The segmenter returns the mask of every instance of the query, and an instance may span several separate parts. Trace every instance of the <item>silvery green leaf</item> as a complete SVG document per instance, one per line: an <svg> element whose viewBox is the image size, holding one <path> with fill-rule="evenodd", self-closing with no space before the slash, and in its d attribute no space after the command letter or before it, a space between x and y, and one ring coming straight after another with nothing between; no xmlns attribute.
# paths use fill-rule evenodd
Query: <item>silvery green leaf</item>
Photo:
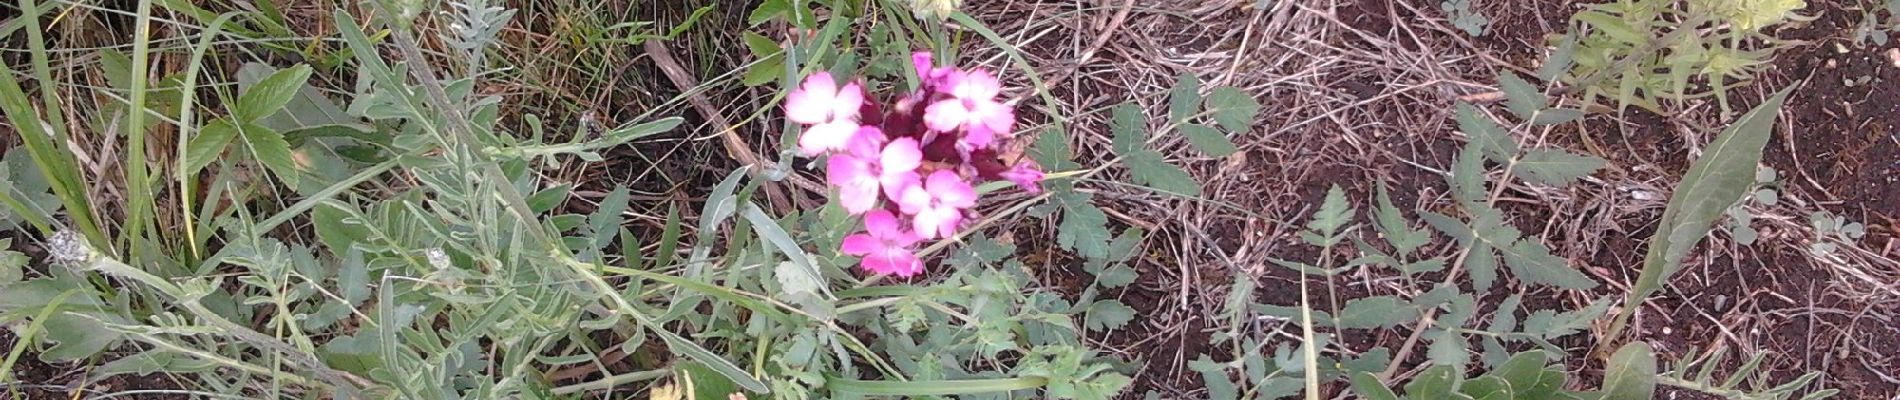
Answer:
<svg viewBox="0 0 1900 400"><path fill-rule="evenodd" d="M1494 246L1487 242L1480 242L1472 245L1465 261L1466 266L1472 278L1475 290L1488 290L1496 282L1498 261Z"/></svg>
<svg viewBox="0 0 1900 400"><path fill-rule="evenodd" d="M1493 376L1483 376L1463 382L1459 391L1464 395L1475 400L1511 400L1516 398L1512 386L1503 379Z"/></svg>
<svg viewBox="0 0 1900 400"><path fill-rule="evenodd" d="M1461 335L1453 331L1443 330L1437 330L1430 334L1431 343L1428 345L1427 354L1428 359L1435 365L1444 366L1461 367L1468 362L1469 356L1467 352L1465 338ZM1407 391L1412 394L1416 395L1419 393Z"/></svg>
<svg viewBox="0 0 1900 400"><path fill-rule="evenodd" d="M1222 86L1214 90L1206 99L1205 105L1208 112L1212 112L1214 120L1224 129L1233 133L1249 132L1255 118L1262 109L1261 104L1248 94L1237 88L1229 86Z"/></svg>
<svg viewBox="0 0 1900 400"><path fill-rule="evenodd" d="M1134 269L1126 265L1114 265L1102 270L1096 274L1097 282L1105 288L1116 288L1126 286L1134 282L1138 277L1138 272Z"/></svg>
<svg viewBox="0 0 1900 400"><path fill-rule="evenodd" d="M1519 151L1519 144L1513 139L1508 131L1498 125L1472 105L1465 103L1458 103L1455 107L1455 112L1458 122L1460 131L1465 133L1471 143L1479 148L1484 156L1494 162L1504 163L1516 156ZM1468 162L1461 159L1460 163Z"/></svg>
<svg viewBox="0 0 1900 400"><path fill-rule="evenodd" d="M1634 342L1625 345L1612 355L1606 364L1602 395L1602 400L1635 400L1652 398L1656 388L1656 360L1647 343L1641 342Z"/></svg>
<svg viewBox="0 0 1900 400"><path fill-rule="evenodd" d="M1055 195L1056 202L1062 206L1063 214L1057 236L1057 242L1064 248L1088 258L1104 258L1108 256L1110 235L1106 227L1107 215L1091 203L1091 194L1078 192L1063 192Z"/></svg>
<svg viewBox="0 0 1900 400"><path fill-rule="evenodd" d="M1208 156L1217 158L1226 157L1239 151L1237 146L1221 132L1210 126L1198 124L1185 124L1179 128L1196 150Z"/></svg>
<svg viewBox="0 0 1900 400"><path fill-rule="evenodd" d="M1367 400L1398 400L1398 396L1377 379L1373 374L1365 372L1360 372L1353 375L1351 379L1351 387L1353 392Z"/></svg>
<svg viewBox="0 0 1900 400"><path fill-rule="evenodd" d="M1579 155L1560 150L1550 149L1538 149L1527 152L1515 165L1514 173L1519 177L1526 180L1547 185L1556 186L1567 185L1582 177L1593 173L1605 165L1606 160L1593 156Z"/></svg>
<svg viewBox="0 0 1900 400"><path fill-rule="evenodd" d="M1189 72L1179 76L1174 86L1170 91L1169 112L1171 123L1179 124L1184 123L1192 116L1200 112L1200 106L1203 100L1200 94L1201 82L1193 73Z"/></svg>
<svg viewBox="0 0 1900 400"><path fill-rule="evenodd" d="M1131 156L1138 150L1143 149L1148 136L1144 113L1141 108L1132 103L1123 103L1112 108L1111 113L1112 149L1114 154L1126 157Z"/></svg>
<svg viewBox="0 0 1900 400"><path fill-rule="evenodd" d="M1417 310L1396 296L1374 296L1348 301L1336 320L1338 327L1345 329L1363 329L1389 327L1415 319Z"/></svg>
<svg viewBox="0 0 1900 400"><path fill-rule="evenodd" d="M1556 80L1569 70L1573 62L1578 45L1578 41L1572 36L1566 35L1563 41L1538 70L1537 77L1547 82Z"/></svg>
<svg viewBox="0 0 1900 400"><path fill-rule="evenodd" d="M1562 124L1575 121L1583 118L1584 112L1580 110L1567 108L1553 108L1540 111L1530 122L1535 125L1553 125Z"/></svg>
<svg viewBox="0 0 1900 400"><path fill-rule="evenodd" d="M1337 185L1333 185L1329 190L1319 210L1312 216L1312 220L1307 224L1307 228L1324 236L1332 236L1339 232L1350 220L1355 212L1347 203L1342 189Z"/></svg>
<svg viewBox="0 0 1900 400"><path fill-rule="evenodd" d="M1547 99L1539 88L1508 71L1503 71L1498 78L1500 88L1506 95L1508 109L1522 119L1527 120L1531 119L1547 107Z"/></svg>
<svg viewBox="0 0 1900 400"><path fill-rule="evenodd" d="M1553 255L1541 242L1528 238L1517 242L1508 249L1501 249L1506 263L1519 280L1527 282L1554 286L1567 289L1587 289L1597 287L1597 282L1571 267L1565 259Z"/></svg>
<svg viewBox="0 0 1900 400"><path fill-rule="evenodd" d="M1136 183L1168 193L1199 198L1202 194L1199 182L1190 174L1178 167L1168 163L1161 154L1153 151L1139 149L1125 155L1123 162L1130 170Z"/></svg>
<svg viewBox="0 0 1900 400"><path fill-rule="evenodd" d="M1452 197L1465 207L1478 207L1489 201L1485 180L1485 172L1482 151L1482 145L1474 142L1466 145L1457 157L1452 167L1451 175L1448 179Z"/></svg>
<svg viewBox="0 0 1900 400"><path fill-rule="evenodd" d="M1412 380L1404 386L1408 398L1423 399L1452 399L1462 378L1458 368L1450 365L1436 365L1419 372Z"/></svg>
<svg viewBox="0 0 1900 400"><path fill-rule="evenodd" d="M1084 323L1089 331L1106 331L1119 329L1134 318L1135 310L1119 301L1115 300L1101 300L1093 303L1088 307Z"/></svg>
<svg viewBox="0 0 1900 400"><path fill-rule="evenodd" d="M1562 313L1557 313L1551 310L1540 310L1530 315L1523 323L1522 333L1534 335L1546 339L1553 339L1577 333L1589 327L1595 319L1604 316L1612 302L1613 298L1605 297L1594 302L1585 308Z"/></svg>

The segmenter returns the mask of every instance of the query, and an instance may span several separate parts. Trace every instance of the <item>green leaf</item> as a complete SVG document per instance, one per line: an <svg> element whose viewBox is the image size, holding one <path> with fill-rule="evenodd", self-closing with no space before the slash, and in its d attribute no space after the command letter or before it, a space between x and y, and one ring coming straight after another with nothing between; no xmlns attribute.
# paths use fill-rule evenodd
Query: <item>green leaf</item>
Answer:
<svg viewBox="0 0 1900 400"><path fill-rule="evenodd" d="M1624 44L1637 45L1644 45L1649 40L1647 35L1629 26L1624 20L1599 11L1579 11L1571 17L1584 22L1592 28L1602 31L1612 38Z"/></svg>
<svg viewBox="0 0 1900 400"><path fill-rule="evenodd" d="M1656 360L1647 343L1633 342L1623 346L1610 358L1605 367L1605 373L1601 400L1647 400L1653 397L1656 387Z"/></svg>
<svg viewBox="0 0 1900 400"><path fill-rule="evenodd" d="M1501 378L1508 382L1519 395L1528 398L1542 398L1562 388L1563 382L1560 378L1555 381L1544 379L1545 366L1549 361L1547 352L1533 350L1515 354L1508 360L1493 370L1490 374Z"/></svg>
<svg viewBox="0 0 1900 400"><path fill-rule="evenodd" d="M1493 376L1483 376L1465 381L1460 389L1462 393L1476 400L1511 400L1516 398L1511 384L1503 379Z"/></svg>
<svg viewBox="0 0 1900 400"><path fill-rule="evenodd" d="M1775 117L1793 87L1779 92L1743 116L1707 146L1702 156L1695 161L1671 197L1644 261L1643 269L1626 302L1631 305L1654 292L1676 272L1681 261L1712 228L1714 221L1743 196L1752 186L1763 149L1773 129ZM1636 307L1626 307L1625 314L1634 311Z"/></svg>
<svg viewBox="0 0 1900 400"><path fill-rule="evenodd" d="M1547 107L1547 99L1538 87L1522 79L1515 74L1508 71L1502 71L1498 79L1501 90L1506 94L1508 109L1522 119L1529 120Z"/></svg>
<svg viewBox="0 0 1900 400"><path fill-rule="evenodd" d="M1606 313L1612 303L1612 297L1605 297L1584 308L1559 314L1551 310L1541 310L1531 314L1524 322L1522 332L1526 334L1536 335L1545 339L1553 339L1581 332L1589 327L1592 321Z"/></svg>
<svg viewBox="0 0 1900 400"><path fill-rule="evenodd" d="M254 123L283 109L296 95L312 74L311 66L299 64L293 67L276 71L241 94L233 112L235 119L245 124Z"/></svg>
<svg viewBox="0 0 1900 400"><path fill-rule="evenodd" d="M1189 368L1200 373L1207 391L1207 400L1234 400L1238 398L1239 393L1238 389L1228 376L1225 365L1213 361L1203 353L1198 360L1189 362Z"/></svg>
<svg viewBox="0 0 1900 400"><path fill-rule="evenodd" d="M1507 250L1502 248L1505 262L1519 279L1527 282L1555 286L1560 288L1581 290L1597 287L1596 282L1569 265L1566 259L1552 255L1546 246L1532 238L1527 238L1518 241Z"/></svg>
<svg viewBox="0 0 1900 400"><path fill-rule="evenodd" d="M1106 227L1107 215L1092 204L1089 193L1068 192L1055 195L1057 203L1064 210L1057 237L1058 243L1064 248L1088 258L1103 258L1108 257L1110 234Z"/></svg>
<svg viewBox="0 0 1900 400"><path fill-rule="evenodd" d="M1031 157L1048 171L1059 171L1073 169L1078 167L1072 160L1073 156L1071 147L1062 131L1055 129L1047 129L1037 136L1034 146L1031 151Z"/></svg>
<svg viewBox="0 0 1900 400"><path fill-rule="evenodd" d="M1320 208L1313 216L1311 221L1307 224L1307 228L1324 236L1332 237L1349 222L1356 211L1348 205L1342 189L1336 184L1331 186Z"/></svg>
<svg viewBox="0 0 1900 400"><path fill-rule="evenodd" d="M1421 399L1452 399L1462 380L1461 374L1456 367L1445 365L1438 365L1426 369L1414 377L1412 381L1405 384L1405 391L1408 398Z"/></svg>
<svg viewBox="0 0 1900 400"><path fill-rule="evenodd" d="M1466 134L1470 142L1478 146L1484 156L1492 161L1502 163L1508 162L1520 152L1519 144L1511 136L1508 131L1498 125L1472 105L1464 103L1459 103L1454 107L1460 130Z"/></svg>
<svg viewBox="0 0 1900 400"><path fill-rule="evenodd" d="M1180 127L1181 132L1185 135L1196 150L1211 157L1221 158L1231 155L1238 151L1237 146L1228 138L1224 134L1210 126L1198 124L1187 124Z"/></svg>
<svg viewBox="0 0 1900 400"><path fill-rule="evenodd" d="M1360 372L1352 375L1351 382L1351 387L1354 393L1367 400L1398 400L1398 396L1393 391L1378 380L1377 377L1367 372Z"/></svg>
<svg viewBox="0 0 1900 400"><path fill-rule="evenodd" d="M1197 76L1189 72L1180 74L1175 85L1170 91L1169 114L1171 123L1180 124L1184 123L1191 117L1200 112L1200 105L1204 101L1199 92L1202 85Z"/></svg>
<svg viewBox="0 0 1900 400"><path fill-rule="evenodd" d="M112 343L122 338L120 333L107 327L104 323L91 317L71 312L57 312L44 321L43 338L57 343L38 354L41 360L49 362L68 362L90 357L104 350Z"/></svg>
<svg viewBox="0 0 1900 400"><path fill-rule="evenodd" d="M1390 327L1412 320L1416 317L1416 309L1398 297L1392 296L1374 296L1348 301L1343 310L1340 311L1336 322L1339 327L1345 329L1364 329Z"/></svg>
<svg viewBox="0 0 1900 400"><path fill-rule="evenodd" d="M1547 82L1556 80L1569 70L1575 59L1574 57L1579 43L1574 36L1566 35L1563 41L1538 70L1537 77Z"/></svg>
<svg viewBox="0 0 1900 400"><path fill-rule="evenodd" d="M603 249L612 242L624 221L624 217L620 214L626 211L629 205L630 192L625 186L616 185L614 189L599 202L599 208L588 216L589 233L593 235L591 239L595 250Z"/></svg>
<svg viewBox="0 0 1900 400"><path fill-rule="evenodd" d="M1574 154L1566 151L1553 149L1536 149L1528 152L1516 163L1513 172L1520 178L1529 181L1552 186L1568 185L1582 177L1594 173L1605 165L1606 160L1592 156Z"/></svg>
<svg viewBox="0 0 1900 400"><path fill-rule="evenodd" d="M1119 288L1133 283L1138 277L1138 272L1134 269L1125 265L1115 265L1102 270L1096 274L1097 283L1105 288Z"/></svg>
<svg viewBox="0 0 1900 400"><path fill-rule="evenodd" d="M1142 109L1132 103L1124 103L1111 108L1112 119L1110 127L1113 134L1111 148L1116 155L1130 157L1139 150L1143 149L1148 136L1145 118Z"/></svg>
<svg viewBox="0 0 1900 400"><path fill-rule="evenodd" d="M194 175L221 156L226 147L238 136L238 129L231 124L229 120L220 118L209 122L202 126L198 131L188 142L186 155L182 168L185 175Z"/></svg>
<svg viewBox="0 0 1900 400"><path fill-rule="evenodd" d="M825 379L825 386L835 391L862 396L938 396L1008 392L1042 387L1049 381L1045 378L1031 377L1000 379L946 380L932 381L871 381L837 378Z"/></svg>
<svg viewBox="0 0 1900 400"><path fill-rule="evenodd" d="M1434 365L1462 368L1469 360L1465 338L1457 332L1448 330L1437 330L1429 334L1431 342L1427 349L1427 357ZM1408 389L1408 393L1414 395L1419 393Z"/></svg>
<svg viewBox="0 0 1900 400"><path fill-rule="evenodd" d="M1123 161L1133 175L1135 182L1167 193L1199 198L1202 194L1200 186L1193 176L1178 167L1168 163L1161 154L1153 151L1139 149L1130 154L1125 154Z"/></svg>
<svg viewBox="0 0 1900 400"><path fill-rule="evenodd" d="M1487 242L1481 242L1471 245L1471 249L1464 262L1472 278L1474 290L1488 290L1496 282L1498 262L1494 247Z"/></svg>
<svg viewBox="0 0 1900 400"><path fill-rule="evenodd" d="M1429 231L1422 229L1412 229L1402 213L1394 204L1389 195L1385 182L1381 181L1376 188L1377 206L1374 211L1375 215L1374 222L1380 233L1385 239L1396 251L1397 255L1402 256L1410 254L1418 248L1429 243L1431 239Z"/></svg>
<svg viewBox="0 0 1900 400"><path fill-rule="evenodd" d="M603 145L616 145L626 143L641 138L670 131L685 121L679 117L668 117L649 122L626 127L607 132L602 135Z"/></svg>
<svg viewBox="0 0 1900 400"><path fill-rule="evenodd" d="M1460 204L1468 208L1478 207L1489 201L1485 183L1484 159L1482 153L1482 145L1475 142L1465 146L1456 159L1451 171L1452 175L1448 178L1451 194Z"/></svg>
<svg viewBox="0 0 1900 400"><path fill-rule="evenodd" d="M1530 122L1534 125L1556 125L1575 121L1584 117L1584 112L1580 110L1567 108L1553 108L1540 111Z"/></svg>
<svg viewBox="0 0 1900 400"><path fill-rule="evenodd" d="M0 238L0 287L21 281L24 277L24 269L30 259L20 252L10 250L11 246L11 239L5 238Z"/></svg>
<svg viewBox="0 0 1900 400"><path fill-rule="evenodd" d="M1238 88L1227 86L1215 88L1206 99L1205 104L1207 111L1211 112L1216 122L1224 129L1233 133L1249 132L1252 124L1262 107L1259 102Z"/></svg>
<svg viewBox="0 0 1900 400"><path fill-rule="evenodd" d="M1110 299L1093 302L1088 308L1084 325L1089 331L1108 331L1118 329L1125 325L1134 318L1135 310L1119 301Z"/></svg>
<svg viewBox="0 0 1900 400"><path fill-rule="evenodd" d="M259 125L247 123L238 126L240 136L257 161L263 165L288 186L295 187L299 181L301 174L288 143L283 138L279 133Z"/></svg>

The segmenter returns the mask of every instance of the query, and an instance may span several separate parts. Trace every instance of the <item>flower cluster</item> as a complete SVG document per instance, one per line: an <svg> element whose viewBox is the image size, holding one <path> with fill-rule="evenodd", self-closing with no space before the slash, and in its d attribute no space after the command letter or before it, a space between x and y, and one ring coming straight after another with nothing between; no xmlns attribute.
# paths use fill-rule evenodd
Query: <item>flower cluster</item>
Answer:
<svg viewBox="0 0 1900 400"><path fill-rule="evenodd" d="M886 106L867 96L861 83L841 83L827 72L814 73L788 96L785 107L787 118L806 127L797 145L805 156L827 155L827 182L837 190L836 199L851 215L862 215L865 231L846 237L840 251L862 258L861 267L876 273L910 276L922 272L923 264L913 249L922 240L952 238L978 200L972 182L1007 180L1035 193L1044 174L1032 160L1007 161L1000 151L1013 140L1014 110L999 100L1000 82L990 72L933 66L931 53L913 54L921 86Z"/></svg>

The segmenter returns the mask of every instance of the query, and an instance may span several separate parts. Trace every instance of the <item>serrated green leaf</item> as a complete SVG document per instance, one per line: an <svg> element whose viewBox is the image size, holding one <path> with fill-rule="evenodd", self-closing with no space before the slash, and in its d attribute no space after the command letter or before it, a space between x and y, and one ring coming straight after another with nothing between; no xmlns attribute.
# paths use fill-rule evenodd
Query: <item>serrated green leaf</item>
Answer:
<svg viewBox="0 0 1900 400"><path fill-rule="evenodd" d="M1647 343L1634 342L1622 346L1608 361L1605 367L1605 373L1601 400L1648 400L1654 396L1656 385L1656 360Z"/></svg>
<svg viewBox="0 0 1900 400"><path fill-rule="evenodd" d="M1481 145L1477 143L1472 143L1465 146L1456 159L1452 167L1451 174L1448 178L1451 194L1458 203L1468 208L1483 206L1489 199L1485 184L1485 177L1484 164Z"/></svg>
<svg viewBox="0 0 1900 400"><path fill-rule="evenodd" d="M1374 223L1384 237L1388 244L1392 245L1398 255L1403 256L1408 255L1420 247L1430 242L1430 236L1429 231L1422 229L1412 229L1402 213L1393 203L1388 193L1386 185L1382 180L1377 187L1377 204Z"/></svg>
<svg viewBox="0 0 1900 400"><path fill-rule="evenodd" d="M1490 289L1496 281L1497 276L1498 262L1494 247L1486 241L1473 244L1465 260L1465 264L1472 278L1474 290L1482 291Z"/></svg>
<svg viewBox="0 0 1900 400"><path fill-rule="evenodd" d="M1547 375L1548 352L1533 350L1515 354L1489 374L1497 376L1509 382L1520 397L1527 398L1546 398L1562 388L1564 384L1563 374Z"/></svg>
<svg viewBox="0 0 1900 400"><path fill-rule="evenodd" d="M232 125L229 120L220 118L205 124L198 131L188 142L185 159L182 167L185 175L194 175L219 157L230 143L238 137L238 128Z"/></svg>
<svg viewBox="0 0 1900 400"><path fill-rule="evenodd" d="M1430 226L1453 239L1462 245L1469 246L1477 237L1470 227L1463 222L1455 218L1442 214L1430 211L1419 211L1419 218L1425 221Z"/></svg>
<svg viewBox="0 0 1900 400"><path fill-rule="evenodd" d="M1464 337L1456 332L1447 330L1437 330L1430 334L1431 343L1428 345L1427 354L1428 359L1435 365L1461 368L1468 362L1469 356L1467 349L1467 344ZM1417 395L1417 392L1412 392L1408 387L1408 394Z"/></svg>
<svg viewBox="0 0 1900 400"><path fill-rule="evenodd" d="M1132 157L1138 150L1142 150L1148 137L1147 128L1142 109L1132 103L1124 103L1111 108L1111 122L1110 127L1113 134L1111 148L1114 154L1126 157Z"/></svg>
<svg viewBox="0 0 1900 400"><path fill-rule="evenodd" d="M1223 364L1215 363L1204 354L1198 360L1189 362L1189 368L1199 373L1207 390L1206 398L1210 400L1236 400L1238 396L1238 389L1229 377Z"/></svg>
<svg viewBox="0 0 1900 400"><path fill-rule="evenodd" d="M1565 108L1554 108L1540 111L1530 122L1534 125L1556 125L1575 121L1580 119L1585 115L1583 111L1575 109Z"/></svg>
<svg viewBox="0 0 1900 400"><path fill-rule="evenodd" d="M1507 98L1507 108L1521 119L1529 120L1547 107L1547 99L1540 88L1526 81L1507 70L1500 73L1499 80L1500 89L1504 92Z"/></svg>
<svg viewBox="0 0 1900 400"><path fill-rule="evenodd" d="M1606 160L1592 156L1574 154L1566 151L1553 149L1538 149L1527 152L1515 165L1513 172L1521 179L1546 185L1557 186L1567 185L1584 176L1590 175L1605 165Z"/></svg>
<svg viewBox="0 0 1900 400"><path fill-rule="evenodd" d="M0 238L0 287L21 281L24 277L24 269L29 259L23 254L19 252L10 250L11 243L11 239Z"/></svg>
<svg viewBox="0 0 1900 400"><path fill-rule="evenodd" d="M251 87L239 96L233 114L236 120L244 124L254 123L282 110L304 86L313 72L311 66L300 64L293 67L277 71Z"/></svg>
<svg viewBox="0 0 1900 400"><path fill-rule="evenodd" d="M1121 328L1134 318L1135 310L1117 300L1101 300L1093 303L1088 307L1084 325L1088 330L1097 332L1115 330Z"/></svg>
<svg viewBox="0 0 1900 400"><path fill-rule="evenodd" d="M1212 127L1199 124L1188 124L1180 126L1180 131L1185 135L1196 150L1211 157L1219 158L1229 156L1239 151L1234 143L1221 132Z"/></svg>
<svg viewBox="0 0 1900 400"><path fill-rule="evenodd" d="M240 136L256 160L263 165L288 186L295 187L300 180L301 174L291 149L288 144L279 133L262 126L248 123L238 125Z"/></svg>
<svg viewBox="0 0 1900 400"><path fill-rule="evenodd" d="M1133 283L1138 277L1138 272L1134 269L1125 265L1114 265L1103 270L1096 275L1097 283L1105 288L1119 288Z"/></svg>
<svg viewBox="0 0 1900 400"><path fill-rule="evenodd" d="M1538 78L1547 82L1556 80L1569 70L1575 59L1578 43L1574 36L1566 35L1562 43L1551 54L1539 69L1537 74Z"/></svg>
<svg viewBox="0 0 1900 400"><path fill-rule="evenodd" d="M1329 189L1319 210L1313 214L1311 221L1307 225L1308 229L1323 236L1331 237L1338 233L1351 219L1356 211L1346 202L1343 190L1337 185L1333 185Z"/></svg>
<svg viewBox="0 0 1900 400"><path fill-rule="evenodd" d="M1398 400L1398 396L1389 388L1379 381L1377 377L1368 372L1360 372L1352 375L1351 382L1351 387L1354 393L1367 400Z"/></svg>
<svg viewBox="0 0 1900 400"><path fill-rule="evenodd" d="M1260 103L1240 89L1229 86L1215 88L1206 99L1205 104L1206 110L1212 113L1214 120L1224 129L1233 133L1241 133L1250 131L1254 120L1262 108Z"/></svg>
<svg viewBox="0 0 1900 400"><path fill-rule="evenodd" d="M1566 259L1552 255L1549 249L1540 242L1530 238L1526 238L1515 243L1508 250L1501 249L1506 263L1519 280L1527 282L1555 286L1560 288L1582 290L1596 287L1598 283L1576 269L1570 267Z"/></svg>
<svg viewBox="0 0 1900 400"><path fill-rule="evenodd" d="M1179 76L1175 85L1170 91L1169 112L1171 122L1177 124L1185 123L1191 117L1201 111L1200 106L1203 100L1200 94L1201 82L1195 74L1188 72Z"/></svg>
<svg viewBox="0 0 1900 400"><path fill-rule="evenodd" d="M1494 162L1505 163L1515 157L1520 150L1519 145L1509 132L1486 116L1475 107L1466 103L1459 103L1454 107L1460 130L1466 134L1470 143L1475 144L1482 152L1484 156Z"/></svg>
<svg viewBox="0 0 1900 400"><path fill-rule="evenodd" d="M1541 310L1531 314L1523 323L1522 333L1536 335L1545 339L1553 339L1577 333L1588 328L1595 319L1604 316L1612 303L1612 297L1605 297L1594 302L1585 308L1562 313L1556 313L1551 310Z"/></svg>
<svg viewBox="0 0 1900 400"><path fill-rule="evenodd" d="M1180 168L1168 163L1160 153L1147 150L1137 150L1130 154L1127 154L1123 161L1133 175L1134 182L1168 193L1199 198L1202 194L1200 185L1194 177Z"/></svg>
<svg viewBox="0 0 1900 400"><path fill-rule="evenodd" d="M1417 310L1400 298L1393 296L1373 296L1348 301L1343 309L1339 313L1336 322L1339 328L1348 329L1364 329L1390 327L1412 320L1416 317Z"/></svg>
<svg viewBox="0 0 1900 400"><path fill-rule="evenodd" d="M1110 235L1106 227L1107 215L1091 203L1089 194L1077 192L1059 193L1055 198L1063 210L1062 220L1059 225L1057 240L1062 247L1088 258L1104 258L1108 256Z"/></svg>

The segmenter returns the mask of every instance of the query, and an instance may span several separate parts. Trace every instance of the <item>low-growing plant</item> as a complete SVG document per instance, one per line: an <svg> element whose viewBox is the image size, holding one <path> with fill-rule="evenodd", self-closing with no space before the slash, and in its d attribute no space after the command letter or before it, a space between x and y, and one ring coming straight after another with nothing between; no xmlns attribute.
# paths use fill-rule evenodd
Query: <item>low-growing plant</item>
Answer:
<svg viewBox="0 0 1900 400"><path fill-rule="evenodd" d="M1806 6L1802 0L1620 0L1612 2L1587 5L1571 17L1579 32L1552 40L1559 47L1548 66L1539 76L1547 80L1559 79L1575 88L1586 102L1601 98L1617 101L1618 106L1634 105L1661 113L1661 100L1683 101L1714 95L1726 116L1730 109L1728 90L1749 81L1783 43L1762 31L1790 19L1808 19L1792 13Z"/></svg>

